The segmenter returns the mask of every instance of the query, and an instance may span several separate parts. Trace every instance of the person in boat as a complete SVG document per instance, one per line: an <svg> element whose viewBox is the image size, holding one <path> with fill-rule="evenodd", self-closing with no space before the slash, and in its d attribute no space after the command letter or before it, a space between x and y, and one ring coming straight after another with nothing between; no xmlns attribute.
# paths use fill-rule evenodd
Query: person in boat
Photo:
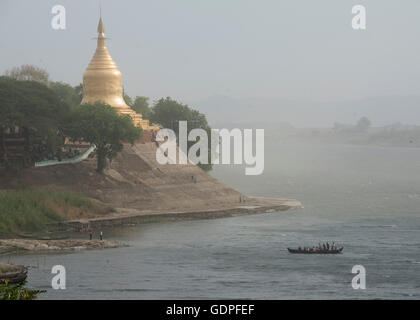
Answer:
<svg viewBox="0 0 420 320"><path fill-rule="evenodd" d="M328 242L326 243L327 251L330 249L330 246Z"/></svg>

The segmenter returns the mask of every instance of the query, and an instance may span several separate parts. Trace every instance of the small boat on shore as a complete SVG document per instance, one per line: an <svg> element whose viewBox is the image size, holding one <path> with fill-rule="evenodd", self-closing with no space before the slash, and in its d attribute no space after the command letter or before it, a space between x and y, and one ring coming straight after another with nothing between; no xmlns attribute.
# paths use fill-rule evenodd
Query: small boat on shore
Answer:
<svg viewBox="0 0 420 320"><path fill-rule="evenodd" d="M289 252L289 253L298 254L341 254L343 249L343 247L340 248L330 249L309 248L299 248L297 249L287 248Z"/></svg>
<svg viewBox="0 0 420 320"><path fill-rule="evenodd" d="M26 280L27 276L27 269L25 266L17 265L13 265L0 263L0 284L2 284L6 283L6 281L11 284L20 284L24 282Z"/></svg>

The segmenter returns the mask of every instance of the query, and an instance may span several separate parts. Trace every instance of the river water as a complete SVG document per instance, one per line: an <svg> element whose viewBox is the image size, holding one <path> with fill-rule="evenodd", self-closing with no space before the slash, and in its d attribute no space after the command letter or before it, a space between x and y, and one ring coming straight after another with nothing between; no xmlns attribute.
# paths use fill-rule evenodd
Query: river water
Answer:
<svg viewBox="0 0 420 320"><path fill-rule="evenodd" d="M265 173L260 176L245 176L243 166L216 166L211 175L249 195L296 198L306 207L300 210L218 219L159 223L105 230L105 238L127 242L129 247L113 249L67 253L1 257L1 261L29 265L29 287L47 290L39 299L249 299L420 299L420 149L361 146L293 143L266 138ZM286 247L315 245L323 241L334 241L345 248L343 255L292 255L287 252ZM66 267L67 289L63 290L51 290L51 267L58 264ZM363 265L366 271L366 290L353 290L351 283L354 276L351 272L353 265Z"/></svg>

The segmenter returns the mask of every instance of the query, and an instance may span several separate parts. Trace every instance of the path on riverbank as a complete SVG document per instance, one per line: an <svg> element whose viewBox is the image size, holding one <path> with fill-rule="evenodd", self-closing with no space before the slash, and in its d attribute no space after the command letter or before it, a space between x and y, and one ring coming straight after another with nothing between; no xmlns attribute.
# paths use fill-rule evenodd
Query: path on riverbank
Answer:
<svg viewBox="0 0 420 320"><path fill-rule="evenodd" d="M152 222L200 219L211 219L243 215L257 214L298 209L303 208L302 204L298 200L272 198L250 197L243 197L244 201L236 205L216 204L212 207L197 208L193 208L189 210L142 210L122 208L109 215L101 217L86 219L78 219L54 224L57 229L78 230L86 230L90 228L96 229L104 227L110 227L118 225L128 225L147 222Z"/></svg>

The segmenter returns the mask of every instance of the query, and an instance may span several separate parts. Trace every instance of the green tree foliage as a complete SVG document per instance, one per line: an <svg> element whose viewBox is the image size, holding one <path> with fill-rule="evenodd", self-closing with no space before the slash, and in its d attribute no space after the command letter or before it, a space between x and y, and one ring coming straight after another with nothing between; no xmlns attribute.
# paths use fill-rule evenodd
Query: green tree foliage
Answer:
<svg viewBox="0 0 420 320"><path fill-rule="evenodd" d="M205 130L209 138L209 151L211 144L211 129L204 114L172 99L168 97L158 101L153 105L150 117L151 122L161 125L162 127L174 130L178 141L179 137L179 121L187 121L188 133L192 130L198 128ZM210 159L210 151L209 154L209 164L200 164L199 166L206 171L211 170L212 167ZM195 144L195 141L188 141L188 149Z"/></svg>
<svg viewBox="0 0 420 320"><path fill-rule="evenodd" d="M72 112L71 121L66 132L74 141L84 141L96 145L97 159L97 171L102 174L107 164L107 159L111 161L118 153L122 151L123 147L122 141L130 142L132 144L142 136L142 129L133 125L131 117L127 115L119 115L115 109L104 103L98 102L94 104L85 104L78 107Z"/></svg>
<svg viewBox="0 0 420 320"><path fill-rule="evenodd" d="M136 96L135 100L134 101L131 106L132 109L137 113L142 114L144 120L145 119L150 119L151 111L149 104L149 99L148 97L140 96Z"/></svg>
<svg viewBox="0 0 420 320"><path fill-rule="evenodd" d="M131 106L133 103L133 102L132 98L128 95L124 93L123 94L123 98L126 104L131 107Z"/></svg>
<svg viewBox="0 0 420 320"><path fill-rule="evenodd" d="M46 70L43 69L32 65L23 65L19 67L14 67L10 70L5 71L5 76L12 78L16 80L33 81L39 82L45 85L49 84L49 75Z"/></svg>
<svg viewBox="0 0 420 320"><path fill-rule="evenodd" d="M50 89L38 82L32 81L19 81L6 77L0 77L0 134L3 134L6 129L18 127L23 131L27 140L31 143L25 152L25 159L36 159L43 156L39 154L39 146L42 146L43 153L48 154L55 153L58 147L62 145L63 141L56 133L58 129L65 126L69 110L68 105L60 100L60 98ZM0 149L0 159L7 164L7 158L2 146Z"/></svg>
<svg viewBox="0 0 420 320"><path fill-rule="evenodd" d="M82 89L81 85L75 86L77 87L72 87L71 85L61 82L50 82L49 87L52 90L60 97L61 101L72 107L74 107L80 105L82 98Z"/></svg>
<svg viewBox="0 0 420 320"><path fill-rule="evenodd" d="M75 86L74 89L79 98L78 100L81 102L83 98L83 84L81 83L78 84L80 85Z"/></svg>
<svg viewBox="0 0 420 320"><path fill-rule="evenodd" d="M49 132L51 128L59 127L65 123L69 110L67 105L61 101L59 97L50 89L44 85L34 81L18 81L5 77L0 77L0 126L15 125L28 127L32 127L42 132Z"/></svg>
<svg viewBox="0 0 420 320"><path fill-rule="evenodd" d="M147 97L141 96L137 96L134 100L131 97L124 93L123 98L124 96L124 100L128 106L129 106L137 113L142 115L144 120L145 119L150 119L151 109L149 103L149 98Z"/></svg>
<svg viewBox="0 0 420 320"><path fill-rule="evenodd" d="M25 288L24 285L28 283L25 281L21 284L11 284L7 282L3 284L0 284L0 300L32 300L36 299L39 294L47 291L43 290L33 290Z"/></svg>

